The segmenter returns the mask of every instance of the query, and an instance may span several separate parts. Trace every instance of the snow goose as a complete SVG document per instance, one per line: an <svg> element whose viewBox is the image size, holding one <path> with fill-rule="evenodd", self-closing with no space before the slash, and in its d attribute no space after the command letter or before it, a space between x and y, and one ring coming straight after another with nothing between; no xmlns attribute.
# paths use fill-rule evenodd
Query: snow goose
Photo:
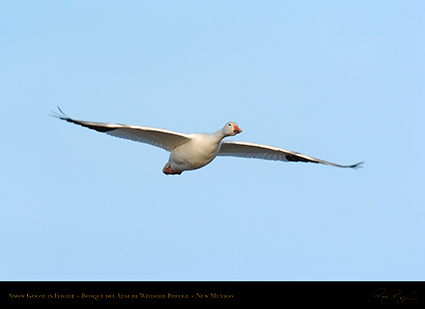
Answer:
<svg viewBox="0 0 425 309"><path fill-rule="evenodd" d="M167 175L174 174L180 175L183 171L198 169L208 164L217 156L228 156L252 158L291 162L307 162L318 163L345 168L357 168L364 162L360 162L352 165L341 165L329 162L277 147L242 141L234 141L222 140L227 137L236 135L243 132L235 122L227 122L224 127L214 133L194 133L186 134L163 129L133 125L128 125L109 123L94 122L75 120L69 117L58 107L60 114L53 112L53 116L71 123L77 124L113 136L123 138L145 143L162 148L170 152L169 160L165 165L162 172Z"/></svg>

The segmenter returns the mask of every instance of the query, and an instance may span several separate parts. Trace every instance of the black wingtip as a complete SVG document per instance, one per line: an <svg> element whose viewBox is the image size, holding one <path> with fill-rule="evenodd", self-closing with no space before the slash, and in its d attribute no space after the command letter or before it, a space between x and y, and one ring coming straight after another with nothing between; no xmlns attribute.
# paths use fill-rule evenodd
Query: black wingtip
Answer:
<svg viewBox="0 0 425 309"><path fill-rule="evenodd" d="M65 114L59 106L57 106L57 108L59 112L55 111L51 111L50 115L59 119L72 123L83 126L84 127L95 130L99 132L105 133L113 130L117 128L112 128L104 125L100 123L95 123L83 121L75 120Z"/></svg>
<svg viewBox="0 0 425 309"><path fill-rule="evenodd" d="M60 112L61 114L67 117L67 116L58 105L57 108Z"/></svg>
<svg viewBox="0 0 425 309"><path fill-rule="evenodd" d="M364 161L360 161L362 162L359 162L355 164L347 166L349 168L357 169L359 168L363 168Z"/></svg>
<svg viewBox="0 0 425 309"><path fill-rule="evenodd" d="M59 113L56 111L52 111L51 109L50 114L50 116L58 118L63 120L67 120L71 119L70 117L65 114L59 106L57 106L58 111L59 109Z"/></svg>

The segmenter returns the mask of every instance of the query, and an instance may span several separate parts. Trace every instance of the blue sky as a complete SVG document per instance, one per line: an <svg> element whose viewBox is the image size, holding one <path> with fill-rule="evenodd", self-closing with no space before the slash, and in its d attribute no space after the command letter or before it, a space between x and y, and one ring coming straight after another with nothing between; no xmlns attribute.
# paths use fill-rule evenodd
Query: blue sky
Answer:
<svg viewBox="0 0 425 309"><path fill-rule="evenodd" d="M421 1L22 1L0 2L0 123L1 135L0 280L423 280L425 253L424 142L425 56L425 3ZM233 138L277 146L345 165L365 160L364 169L350 170L312 164L275 162L250 159L219 157L203 169L167 177L161 172L169 154L158 148L112 137L61 121L47 115L58 105L75 119L154 126L187 133L216 131L228 121L237 121L244 133Z"/></svg>

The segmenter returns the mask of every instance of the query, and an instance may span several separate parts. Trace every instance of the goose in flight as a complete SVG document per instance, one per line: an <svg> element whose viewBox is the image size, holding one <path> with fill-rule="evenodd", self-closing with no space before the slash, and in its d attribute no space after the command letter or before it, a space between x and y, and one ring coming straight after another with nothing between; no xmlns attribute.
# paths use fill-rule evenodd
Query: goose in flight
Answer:
<svg viewBox="0 0 425 309"><path fill-rule="evenodd" d="M75 120L69 117L58 107L59 113L53 112L52 116L56 117L62 120L117 137L145 143L162 148L170 152L169 160L165 165L162 172L167 175L174 174L180 175L183 171L198 169L208 164L217 156L228 156L252 158L291 162L308 162L317 163L344 168L357 168L364 162L360 162L352 165L341 165L329 162L277 147L249 142L224 140L225 137L234 136L242 132L237 123L233 122L226 123L223 128L214 133L194 133L186 134L163 129L134 125L94 122Z"/></svg>

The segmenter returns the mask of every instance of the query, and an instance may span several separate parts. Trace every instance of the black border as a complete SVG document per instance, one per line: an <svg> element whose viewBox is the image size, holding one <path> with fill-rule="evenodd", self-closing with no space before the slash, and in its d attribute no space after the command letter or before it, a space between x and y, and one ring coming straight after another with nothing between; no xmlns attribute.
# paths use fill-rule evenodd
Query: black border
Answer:
<svg viewBox="0 0 425 309"><path fill-rule="evenodd" d="M79 282L49 281L32 281L26 282L2 281L0 291L1 299L10 306L27 305L66 305L102 305L124 305L133 304L138 306L143 305L179 304L214 305L248 305L255 304L279 306L292 305L393 305L425 305L425 282L419 281L400 282L392 281L361 281L356 282L340 281L287 281L283 282L269 281L254 282L238 281L171 281L167 282L151 281L109 282L101 281Z"/></svg>

